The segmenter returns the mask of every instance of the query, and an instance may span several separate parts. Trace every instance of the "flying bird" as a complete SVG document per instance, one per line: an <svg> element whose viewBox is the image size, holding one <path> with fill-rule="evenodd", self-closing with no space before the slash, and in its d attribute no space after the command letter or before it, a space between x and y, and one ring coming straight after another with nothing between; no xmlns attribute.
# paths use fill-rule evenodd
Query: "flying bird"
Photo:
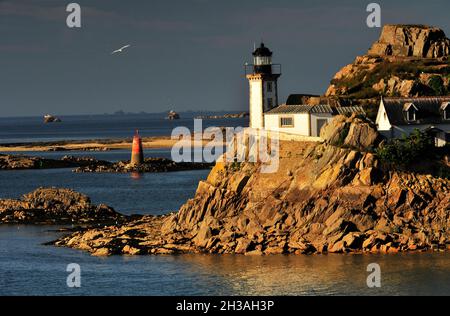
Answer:
<svg viewBox="0 0 450 316"><path fill-rule="evenodd" d="M124 49L125 49L131 46L132 45L127 44L129 45L126 45L112 52L111 54L122 53Z"/></svg>

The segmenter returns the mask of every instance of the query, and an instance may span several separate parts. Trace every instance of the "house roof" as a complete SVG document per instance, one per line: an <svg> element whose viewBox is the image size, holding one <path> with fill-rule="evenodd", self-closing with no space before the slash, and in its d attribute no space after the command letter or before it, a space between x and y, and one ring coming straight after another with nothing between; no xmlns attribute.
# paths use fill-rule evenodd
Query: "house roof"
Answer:
<svg viewBox="0 0 450 316"><path fill-rule="evenodd" d="M383 102L390 124L395 125L409 125L432 124L439 124L448 123L444 119L442 111L442 104L446 102L450 102L450 95L445 97L426 97L404 98L384 98ZM416 115L416 121L407 121L404 109L411 102L417 110Z"/></svg>
<svg viewBox="0 0 450 316"><path fill-rule="evenodd" d="M314 105L306 105L300 104L296 105L290 104L283 104L272 109L264 114L285 114L308 113L320 114L327 113L335 115L339 114L358 113L363 114L365 113L362 107L355 106L343 107L333 107L329 105L324 104Z"/></svg>
<svg viewBox="0 0 450 316"><path fill-rule="evenodd" d="M272 109L265 113L266 114L286 114L305 113L309 113L314 106L310 105L294 105L282 104Z"/></svg>

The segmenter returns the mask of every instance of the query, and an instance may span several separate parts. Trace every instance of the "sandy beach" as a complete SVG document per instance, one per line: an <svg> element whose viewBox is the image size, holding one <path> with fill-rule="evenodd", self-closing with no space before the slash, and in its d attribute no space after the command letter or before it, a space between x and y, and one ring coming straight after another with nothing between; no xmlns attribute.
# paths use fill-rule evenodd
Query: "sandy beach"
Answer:
<svg viewBox="0 0 450 316"><path fill-rule="evenodd" d="M12 143L0 145L0 152L25 152L32 151L36 152L59 151L105 151L123 149L130 149L132 145L132 138L128 138L124 139L106 139L84 140L69 140L65 141L43 142ZM169 136L159 136L157 137L142 137L142 143L144 148L171 148L181 140L173 139ZM202 146L210 142L210 140L203 139L202 142ZM199 146L193 142L191 143L194 147Z"/></svg>

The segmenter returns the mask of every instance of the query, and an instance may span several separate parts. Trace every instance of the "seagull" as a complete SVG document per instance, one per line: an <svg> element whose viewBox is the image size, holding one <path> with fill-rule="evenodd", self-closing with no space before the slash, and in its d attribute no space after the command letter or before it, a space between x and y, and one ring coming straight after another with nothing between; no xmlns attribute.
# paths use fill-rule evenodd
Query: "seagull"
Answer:
<svg viewBox="0 0 450 316"><path fill-rule="evenodd" d="M111 54L122 53L124 49L125 49L131 46L132 45L127 44L129 45L126 45L112 52Z"/></svg>

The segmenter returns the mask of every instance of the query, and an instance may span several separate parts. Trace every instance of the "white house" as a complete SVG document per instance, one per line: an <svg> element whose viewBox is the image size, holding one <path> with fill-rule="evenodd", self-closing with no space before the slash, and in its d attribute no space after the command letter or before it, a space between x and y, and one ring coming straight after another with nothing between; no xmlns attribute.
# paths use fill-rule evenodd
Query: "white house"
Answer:
<svg viewBox="0 0 450 316"><path fill-rule="evenodd" d="M408 135L416 129L423 131L427 130L433 133L436 137L436 145L441 146L446 143L450 129L450 96L445 97L425 97L403 98L381 98L376 120L379 132L387 138L399 138L404 135Z"/></svg>
<svg viewBox="0 0 450 316"><path fill-rule="evenodd" d="M260 46L253 51L253 57L254 63L251 65L246 64L246 76L249 81L249 97L250 119L250 127L254 129L265 129L269 131L274 131L292 135L298 135L308 137L316 137L320 136L320 130L334 115L350 113L359 113L364 114L364 110L360 107L333 107L327 104L311 105L301 104L302 95L294 94L288 97L286 104L278 105L278 79L281 75L281 66L278 64L272 64L272 53L262 42ZM247 67L251 67L249 74Z"/></svg>
<svg viewBox="0 0 450 316"><path fill-rule="evenodd" d="M264 114L265 123L264 126L267 130L312 137L319 137L321 128L336 115L340 114L355 113L364 114L364 110L360 107L333 107L329 105L301 105L283 104L265 113Z"/></svg>

